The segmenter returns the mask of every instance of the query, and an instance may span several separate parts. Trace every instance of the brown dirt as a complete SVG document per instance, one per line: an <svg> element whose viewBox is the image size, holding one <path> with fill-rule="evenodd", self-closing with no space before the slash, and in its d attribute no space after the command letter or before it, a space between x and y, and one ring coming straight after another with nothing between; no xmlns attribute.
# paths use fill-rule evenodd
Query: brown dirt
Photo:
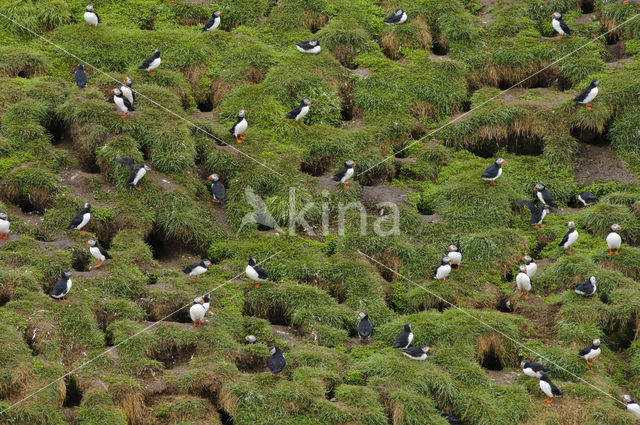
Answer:
<svg viewBox="0 0 640 425"><path fill-rule="evenodd" d="M406 189L399 188L386 183L385 183L374 186L361 186L359 196L360 199L365 206L378 210L376 205L383 202L392 202L396 204L401 204L406 202L408 198L407 191Z"/></svg>
<svg viewBox="0 0 640 425"><path fill-rule="evenodd" d="M514 380L518 377L518 371L504 369L500 371L496 371L487 369L484 369L485 373L494 381L498 384L503 386L512 385Z"/></svg>
<svg viewBox="0 0 640 425"><path fill-rule="evenodd" d="M575 19L575 23L580 24L587 24L597 19L596 15L592 13L586 13L588 14L583 14L577 18Z"/></svg>
<svg viewBox="0 0 640 425"><path fill-rule="evenodd" d="M532 89L518 87L511 89L496 99L496 100L501 99L504 105L511 105L518 104L542 106L546 108L556 105L563 102L572 97L572 95L559 92L556 86L553 85L549 87L543 87Z"/></svg>
<svg viewBox="0 0 640 425"><path fill-rule="evenodd" d="M616 62L622 59L627 58L626 51L626 41L619 41L618 43L609 45L610 44L604 45L608 53L608 57L606 62Z"/></svg>
<svg viewBox="0 0 640 425"><path fill-rule="evenodd" d="M298 345L302 343L301 338L297 337L291 332L289 327L285 326L271 324L272 331L275 338L285 341L288 347L290 348L294 346Z"/></svg>
<svg viewBox="0 0 640 425"><path fill-rule="evenodd" d="M210 211L212 212L212 217L217 225L223 229L228 234L233 234L233 231L227 220L226 211L224 207L218 204L211 203Z"/></svg>
<svg viewBox="0 0 640 425"><path fill-rule="evenodd" d="M366 78L374 72L370 69L365 67L359 67L354 70L351 70L352 73L361 77Z"/></svg>
<svg viewBox="0 0 640 425"><path fill-rule="evenodd" d="M425 224L437 222L441 222L443 221L442 217L437 214L427 215L422 214L418 214L419 219Z"/></svg>
<svg viewBox="0 0 640 425"><path fill-rule="evenodd" d="M626 57L613 62L606 63L606 68L609 69L619 69L623 67L627 64L634 62L634 58L630 57Z"/></svg>
<svg viewBox="0 0 640 425"><path fill-rule="evenodd" d="M531 337L539 339L551 343L554 341L554 329L556 322L556 317L560 308L560 304L547 304L543 302L540 296L530 293L528 301L518 297L516 294L513 298L514 313L528 319L529 329L532 333ZM532 286L532 290L536 292L535 277Z"/></svg>
<svg viewBox="0 0 640 425"><path fill-rule="evenodd" d="M587 144L580 144L579 155L573 173L576 181L580 184L585 186L595 182L607 182L614 181L622 183L632 183L637 184L638 180L635 176L625 169L622 163L615 155L609 146L603 146Z"/></svg>
<svg viewBox="0 0 640 425"><path fill-rule="evenodd" d="M342 127L343 129L347 130L351 130L364 128L365 125L364 118L360 117L357 117L353 119L352 120L343 122Z"/></svg>
<svg viewBox="0 0 640 425"><path fill-rule="evenodd" d="M180 188L179 185L171 181L163 174L154 170L147 175L152 178L156 183L161 190L165 192L172 192Z"/></svg>
<svg viewBox="0 0 640 425"><path fill-rule="evenodd" d="M93 174L85 172L75 168L63 169L60 173L59 172L61 184L69 189L71 193L92 204L96 204L92 191L87 182L89 178L96 176L101 179L102 184L101 184L103 192L114 192L113 186L106 181L101 174Z"/></svg>

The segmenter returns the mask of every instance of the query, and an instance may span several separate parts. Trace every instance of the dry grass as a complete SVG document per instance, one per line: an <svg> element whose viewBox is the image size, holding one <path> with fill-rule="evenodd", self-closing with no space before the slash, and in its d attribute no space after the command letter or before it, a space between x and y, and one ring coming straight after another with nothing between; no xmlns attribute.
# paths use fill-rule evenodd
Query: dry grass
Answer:
<svg viewBox="0 0 640 425"><path fill-rule="evenodd" d="M325 15L315 11L309 10L304 11L304 18L303 22L304 26L308 29L313 33L317 32L319 30L326 25L329 21L329 17Z"/></svg>
<svg viewBox="0 0 640 425"><path fill-rule="evenodd" d="M479 337L476 347L476 356L478 360L481 364L485 361L486 357L492 353L499 358L501 363L504 368L505 364L505 349L502 338L498 334L492 333L493 334L486 335Z"/></svg>
<svg viewBox="0 0 640 425"><path fill-rule="evenodd" d="M414 101L409 107L408 111L414 118L419 119L428 118L434 121L437 117L437 110L430 104L426 102L422 101Z"/></svg>
<svg viewBox="0 0 640 425"><path fill-rule="evenodd" d="M425 49L430 49L432 45L432 36L427 23L420 17L415 17L412 21L417 28L415 36L418 41L419 41L421 46ZM442 40L440 44L444 47ZM441 41L443 38L441 35Z"/></svg>
<svg viewBox="0 0 640 425"><path fill-rule="evenodd" d="M256 84L262 82L264 78L264 76L258 68L253 65L250 65L247 69L243 75L243 79L246 83L251 84Z"/></svg>
<svg viewBox="0 0 640 425"><path fill-rule="evenodd" d="M352 63L353 59L357 56L357 52L353 46L349 44L339 44L331 49L331 52L336 59L344 66L347 66Z"/></svg>
<svg viewBox="0 0 640 425"><path fill-rule="evenodd" d="M397 37L394 32L389 32L384 35L381 40L381 46L383 51L386 56L393 60L398 59L398 53L400 49L400 43Z"/></svg>

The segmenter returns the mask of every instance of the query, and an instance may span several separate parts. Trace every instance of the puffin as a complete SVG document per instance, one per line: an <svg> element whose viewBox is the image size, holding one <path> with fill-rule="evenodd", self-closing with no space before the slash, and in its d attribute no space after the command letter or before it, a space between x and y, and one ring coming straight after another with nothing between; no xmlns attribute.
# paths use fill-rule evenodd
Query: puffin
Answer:
<svg viewBox="0 0 640 425"><path fill-rule="evenodd" d="M76 214L67 227L66 230L76 230L80 235L84 235L86 233L81 231L81 230L89 221L91 217L91 205L85 202L84 207L81 211Z"/></svg>
<svg viewBox="0 0 640 425"><path fill-rule="evenodd" d="M445 248L448 250L447 256L451 260L451 264L456 266L456 268L452 270L460 271L460 265L461 259L462 257L460 252L456 245L451 244Z"/></svg>
<svg viewBox="0 0 640 425"><path fill-rule="evenodd" d="M445 282L451 271L451 259L446 255L442 257L441 264L435 269L434 274L434 279Z"/></svg>
<svg viewBox="0 0 640 425"><path fill-rule="evenodd" d="M636 419L640 420L640 406L637 401L633 400L631 396L627 394L620 395L626 404L626 410L633 415ZM636 421L636 425L638 425L639 421Z"/></svg>
<svg viewBox="0 0 640 425"><path fill-rule="evenodd" d="M224 206L225 200L225 196L226 190L224 184L220 180L218 174L213 173L207 179L212 181L211 187L212 195L212 203L219 203Z"/></svg>
<svg viewBox="0 0 640 425"><path fill-rule="evenodd" d="M137 164L133 158L127 157L116 157L116 162L129 166L131 168L131 172L128 179L126 183L127 187L128 185L134 186L136 190L143 190L138 184L140 180L144 177L146 173L151 173L151 167L145 163L141 164Z"/></svg>
<svg viewBox="0 0 640 425"><path fill-rule="evenodd" d="M621 246L621 238L618 232L623 228L618 224L613 224L611 227L612 232L607 235L606 240L609 250L608 255L612 255L615 248L615 255L619 255L619 250Z"/></svg>
<svg viewBox="0 0 640 425"><path fill-rule="evenodd" d="M575 287L574 291L578 294L584 297L591 296L596 292L597 287L596 285L597 279L595 276L591 276L588 280L580 283Z"/></svg>
<svg viewBox="0 0 640 425"><path fill-rule="evenodd" d="M160 56L160 50L156 49L152 56L145 59L138 68L148 72L150 76L155 74L155 69L162 63Z"/></svg>
<svg viewBox="0 0 640 425"><path fill-rule="evenodd" d="M402 354L409 358L413 360L426 360L429 353L433 352L431 348L427 346L421 347L410 347L402 349Z"/></svg>
<svg viewBox="0 0 640 425"><path fill-rule="evenodd" d="M89 247L90 254L95 258L99 260L99 263L92 267L94 268L98 268L102 266L107 259L112 259L112 257L96 240L92 238L87 241L86 246Z"/></svg>
<svg viewBox="0 0 640 425"><path fill-rule="evenodd" d="M213 31L219 27L221 20L222 12L218 10L215 10L212 14L212 15L205 23L203 29L202 27L202 32L205 32L207 36Z"/></svg>
<svg viewBox="0 0 640 425"><path fill-rule="evenodd" d="M276 376L280 374L286 365L286 361L284 356L280 349L276 346L270 347L270 355L267 359L267 365L270 371L272 376Z"/></svg>
<svg viewBox="0 0 640 425"><path fill-rule="evenodd" d="M135 94L131 87L132 87L132 80L128 77L126 77L120 89L124 97L128 100L131 105L133 105L135 101Z"/></svg>
<svg viewBox="0 0 640 425"><path fill-rule="evenodd" d="M253 283L256 288L260 287L259 282L263 282L267 280L269 276L267 272L263 269L256 265L256 261L254 258L250 258L248 264L245 269L245 272L248 277L252 279Z"/></svg>
<svg viewBox="0 0 640 425"><path fill-rule="evenodd" d="M559 246L566 250L568 254L572 254L571 246L577 241L579 235L575 227L575 223L571 220L568 224L568 230L561 241L558 245Z"/></svg>
<svg viewBox="0 0 640 425"><path fill-rule="evenodd" d="M400 8L398 8L391 14L384 19L384 23L388 25L393 25L405 23L407 20L407 14Z"/></svg>
<svg viewBox="0 0 640 425"><path fill-rule="evenodd" d="M87 24L89 24L89 28L92 29L93 27L97 27L100 21L99 17L95 11L93 5L90 4L86 6L86 9L84 14L84 18Z"/></svg>
<svg viewBox="0 0 640 425"><path fill-rule="evenodd" d="M555 31L559 34L557 39L562 39L565 34L569 35L573 32L562 18L562 16L559 12L555 12L551 15L552 17L552 26Z"/></svg>
<svg viewBox="0 0 640 425"><path fill-rule="evenodd" d="M124 119L130 111L135 111L135 109L126 97L124 97L122 90L118 88L112 90L113 95L114 93L113 101L120 111L120 117Z"/></svg>
<svg viewBox="0 0 640 425"><path fill-rule="evenodd" d="M507 163L503 158L497 158L493 164L487 168L486 168L481 177L483 180L488 181L492 184L496 184L495 181L497 179L501 176L502 172L502 165Z"/></svg>
<svg viewBox="0 0 640 425"><path fill-rule="evenodd" d="M187 274L192 280L196 279L201 275L205 273L211 265L211 260L205 258L198 262L194 263L182 269L183 273Z"/></svg>
<svg viewBox="0 0 640 425"><path fill-rule="evenodd" d="M535 378L539 378L540 374L550 372L550 368L546 366L536 362L529 362L524 360L520 362L520 366L524 374L530 377Z"/></svg>
<svg viewBox="0 0 640 425"><path fill-rule="evenodd" d="M587 88L586 88L579 94L574 98L574 101L585 105L587 110L591 110L592 106L591 102L593 101L598 94L598 87L599 81L598 79L594 79Z"/></svg>
<svg viewBox="0 0 640 425"><path fill-rule="evenodd" d="M528 294L531 289L531 281L529 277L526 272L527 272L527 267L524 265L520 265L520 272L516 277L516 285L519 292L518 298L522 296L524 291L524 299L528 299Z"/></svg>
<svg viewBox="0 0 640 425"><path fill-rule="evenodd" d="M549 212L549 208L546 206L537 206L533 201L527 200L518 200L514 202L519 205L524 205L528 208L531 213L531 216L529 224L535 229L539 227L545 227L545 225L541 223Z"/></svg>
<svg viewBox="0 0 640 425"><path fill-rule="evenodd" d="M531 280L535 275L537 271L537 265L534 261L531 256L527 255L525 255L522 260L526 262L526 271L527 275Z"/></svg>
<svg viewBox="0 0 640 425"><path fill-rule="evenodd" d="M583 191L576 196L577 201L583 204L584 207L593 204L597 202L597 199L591 192L587 191Z"/></svg>
<svg viewBox="0 0 640 425"><path fill-rule="evenodd" d="M7 239L10 231L10 220L7 213L3 211L1 212L0 213L0 239Z"/></svg>
<svg viewBox="0 0 640 425"><path fill-rule="evenodd" d="M354 172L354 167L357 163L352 159L348 159L335 175L331 179L342 184L344 188L348 188L349 184L348 180L353 176Z"/></svg>
<svg viewBox="0 0 640 425"><path fill-rule="evenodd" d="M204 317L210 306L210 295L208 293L201 297L197 297L194 299L194 303L191 307L189 313L191 318L193 322L193 327L201 326L204 322Z"/></svg>
<svg viewBox="0 0 640 425"><path fill-rule="evenodd" d="M552 403L554 398L562 396L563 394L544 372L541 372L539 378L539 385L544 394L548 397L545 401L547 403Z"/></svg>
<svg viewBox="0 0 640 425"><path fill-rule="evenodd" d="M84 65L81 63L79 64L78 64L77 68L74 74L74 80L78 88L83 89L85 88L87 83L88 79L87 75L84 69Z"/></svg>
<svg viewBox="0 0 640 425"><path fill-rule="evenodd" d="M257 343L257 337L253 335L248 335L244 337L247 342L247 344L252 345Z"/></svg>
<svg viewBox="0 0 640 425"><path fill-rule="evenodd" d="M242 136L248 127L248 124L245 118L245 114L249 111L245 110L239 110L237 117L237 121L229 131L236 139L237 143L242 143L246 137Z"/></svg>
<svg viewBox="0 0 640 425"><path fill-rule="evenodd" d="M307 98L303 98L299 105L292 109L285 117L289 119L294 119L296 123L300 126L299 121L303 119L307 114L312 106L311 101Z"/></svg>
<svg viewBox="0 0 640 425"><path fill-rule="evenodd" d="M360 320L358 324L357 329L360 340L360 342L364 342L369 340L372 334L373 328L371 323L370 323L368 314L365 312L360 312L358 316Z"/></svg>
<svg viewBox="0 0 640 425"><path fill-rule="evenodd" d="M65 296L67 295L72 286L71 278L72 274L69 270L63 270L61 273L61 277L55 284L52 290L49 295L54 299L56 299L62 302L62 301L66 300Z"/></svg>
<svg viewBox="0 0 640 425"><path fill-rule="evenodd" d="M318 40L317 39L313 39L308 41L303 41L296 43L296 49L303 53L316 54L320 52L321 48Z"/></svg>
<svg viewBox="0 0 640 425"><path fill-rule="evenodd" d="M547 192L546 187L543 183L539 182L534 186L534 190L536 190L536 195L538 199L542 205L557 208L558 206L554 199L553 195L548 191Z"/></svg>
<svg viewBox="0 0 640 425"><path fill-rule="evenodd" d="M585 359L588 365L593 365L593 359L594 359L601 354L600 343L600 339L594 339L591 345L579 351L578 356Z"/></svg>
<svg viewBox="0 0 640 425"><path fill-rule="evenodd" d="M405 324L403 330L398 334L392 347L393 348L405 349L409 346L412 341L414 336L411 330L411 324Z"/></svg>

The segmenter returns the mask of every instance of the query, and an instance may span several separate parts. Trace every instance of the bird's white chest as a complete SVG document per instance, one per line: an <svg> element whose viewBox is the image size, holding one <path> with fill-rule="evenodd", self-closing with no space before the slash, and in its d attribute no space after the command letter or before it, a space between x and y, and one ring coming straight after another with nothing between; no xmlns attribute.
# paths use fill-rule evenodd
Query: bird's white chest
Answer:
<svg viewBox="0 0 640 425"><path fill-rule="evenodd" d="M574 231L569 234L567 242L565 244L565 248L567 248L571 246L577 241L578 237L578 232L574 230Z"/></svg>
<svg viewBox="0 0 640 425"><path fill-rule="evenodd" d="M547 213L547 209L545 209L543 208L540 215L540 221L539 219L538 224L541 224L545 217L546 217Z"/></svg>
<svg viewBox="0 0 640 425"><path fill-rule="evenodd" d="M588 104L589 103L593 100L595 99L595 98L598 94L598 87L594 87L587 95L582 103Z"/></svg>
<svg viewBox="0 0 640 425"><path fill-rule="evenodd" d="M65 292L61 295L65 296L70 290L72 286L72 281L70 278L67 280L67 284Z"/></svg>
<svg viewBox="0 0 640 425"><path fill-rule="evenodd" d="M461 257L462 257L460 252L454 251L456 252L449 252L447 255L452 261L453 264L459 265L461 261Z"/></svg>
<svg viewBox="0 0 640 425"><path fill-rule="evenodd" d="M537 374L536 373L532 368L528 367L529 368L524 368L523 371L525 374L526 375L535 378L537 378Z"/></svg>
<svg viewBox="0 0 640 425"><path fill-rule="evenodd" d="M489 180L494 180L500 177L502 173L502 169L501 166L498 170L497 175L492 179Z"/></svg>
<svg viewBox="0 0 640 425"><path fill-rule="evenodd" d="M259 277L258 273L254 270L252 266L248 265L245 270L245 272L250 279L254 280L258 280L259 278Z"/></svg>
<svg viewBox="0 0 640 425"><path fill-rule="evenodd" d="M295 121L299 121L301 119L305 116L306 116L309 111L309 106L303 106L299 114L296 116Z"/></svg>
<svg viewBox="0 0 640 425"><path fill-rule="evenodd" d="M133 104L134 102L132 91L128 86L124 86L124 84L121 88L122 93L124 97L126 97L130 104Z"/></svg>
<svg viewBox="0 0 640 425"><path fill-rule="evenodd" d="M310 49L303 49L302 47L298 46L296 46L299 51L304 53L315 54L319 53L321 51L321 47L318 45L316 45L316 46Z"/></svg>
<svg viewBox="0 0 640 425"><path fill-rule="evenodd" d="M101 250L97 247L91 247L90 250L91 255L95 258L101 261L104 261L105 259L105 258L100 251Z"/></svg>
<svg viewBox="0 0 640 425"><path fill-rule="evenodd" d="M413 340L414 336L415 335L411 332L410 332L407 339L408 343L407 344L407 348L410 345Z"/></svg>
<svg viewBox="0 0 640 425"><path fill-rule="evenodd" d="M205 307L201 304L194 304L190 309L190 316L193 321L198 321L203 319L206 312Z"/></svg>
<svg viewBox="0 0 640 425"><path fill-rule="evenodd" d="M201 266L197 266L190 272L189 276L198 276L206 272L207 270L207 269Z"/></svg>
<svg viewBox="0 0 640 425"><path fill-rule="evenodd" d="M537 264L532 262L533 263L529 263L526 268L526 273L529 278L531 278L536 274L537 270Z"/></svg>
<svg viewBox="0 0 640 425"><path fill-rule="evenodd" d="M528 292L531 288L530 278L527 274L520 272L516 277L516 283L519 290Z"/></svg>
<svg viewBox="0 0 640 425"><path fill-rule="evenodd" d="M551 387L549 383L545 381L541 380L539 381L539 385L544 394L548 396L549 397L553 397L553 395Z"/></svg>
<svg viewBox="0 0 640 425"><path fill-rule="evenodd" d="M140 180L146 173L146 169L143 167L141 167L136 174L136 176L133 182L134 185L137 185Z"/></svg>
<svg viewBox="0 0 640 425"><path fill-rule="evenodd" d="M87 23L87 24L97 26L98 24L98 18L96 14L92 12L88 12L88 11L84 13L84 18Z"/></svg>
<svg viewBox="0 0 640 425"><path fill-rule="evenodd" d="M114 96L114 102L119 109L123 112L128 112L128 108L125 106L123 98L116 96Z"/></svg>
<svg viewBox="0 0 640 425"><path fill-rule="evenodd" d="M612 248L619 249L621 245L621 238L619 234L615 232L611 232L606 238L606 241L609 248Z"/></svg>
<svg viewBox="0 0 640 425"><path fill-rule="evenodd" d="M10 221L2 219L0 219L0 233L8 233L10 228Z"/></svg>
<svg viewBox="0 0 640 425"><path fill-rule="evenodd" d="M161 63L162 62L160 56L152 61L148 68L148 72L149 71L156 69Z"/></svg>
<svg viewBox="0 0 640 425"><path fill-rule="evenodd" d="M403 352L404 355L414 360L426 360L427 356L426 353L424 353L421 355L417 357L411 355L405 352Z"/></svg>
<svg viewBox="0 0 640 425"><path fill-rule="evenodd" d="M565 33L562 29L560 23L557 19L554 18L552 21L552 25L555 31L562 35L566 34Z"/></svg>
<svg viewBox="0 0 640 425"><path fill-rule="evenodd" d="M89 222L91 214L89 213L84 213L83 216L81 223L75 228L78 230L82 229L85 225Z"/></svg>
<svg viewBox="0 0 640 425"><path fill-rule="evenodd" d="M627 404L627 410L637 418L640 419L640 405L639 405L636 403L631 403Z"/></svg>
<svg viewBox="0 0 640 425"><path fill-rule="evenodd" d="M585 206L587 206L587 204L581 196L582 195L578 195L577 200L578 198L578 201L582 203Z"/></svg>
<svg viewBox="0 0 640 425"><path fill-rule="evenodd" d="M354 171L353 167L352 167L348 169L343 177L340 181L342 183L346 182L348 180L353 176L354 172Z"/></svg>
<svg viewBox="0 0 640 425"><path fill-rule="evenodd" d="M537 197L540 202L544 205L546 205L546 203L541 192L539 191L537 191Z"/></svg>
<svg viewBox="0 0 640 425"><path fill-rule="evenodd" d="M405 23L406 22L408 18L406 12L403 12L402 16L399 22L399 24Z"/></svg>
<svg viewBox="0 0 640 425"><path fill-rule="evenodd" d="M248 123L245 118L243 120L237 123L234 130L234 135L237 136L242 134L246 131L248 127Z"/></svg>
<svg viewBox="0 0 640 425"><path fill-rule="evenodd" d="M451 270L451 266L447 264L448 265L442 265L438 267L436 274L436 279L443 279L449 276Z"/></svg>
<svg viewBox="0 0 640 425"><path fill-rule="evenodd" d="M585 359L590 360L596 357L601 354L601 350L598 346L598 348L594 350L592 348L589 353L587 353L584 357Z"/></svg>
<svg viewBox="0 0 640 425"><path fill-rule="evenodd" d="M214 20L212 25L205 30L210 31L212 31L218 28L219 24L220 26L221 19L220 17L216 17Z"/></svg>

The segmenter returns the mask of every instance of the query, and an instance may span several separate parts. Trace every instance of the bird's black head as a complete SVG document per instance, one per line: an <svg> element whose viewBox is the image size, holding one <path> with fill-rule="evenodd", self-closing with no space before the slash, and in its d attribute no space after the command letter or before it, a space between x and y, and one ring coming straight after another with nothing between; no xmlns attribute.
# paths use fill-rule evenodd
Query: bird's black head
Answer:
<svg viewBox="0 0 640 425"><path fill-rule="evenodd" d="M86 6L86 11L91 12L95 11L94 10L94 9L93 5L90 4Z"/></svg>
<svg viewBox="0 0 640 425"><path fill-rule="evenodd" d="M218 10L216 10L212 13L212 17L218 17L222 15L222 12Z"/></svg>
<svg viewBox="0 0 640 425"><path fill-rule="evenodd" d="M594 87L598 86L599 82L599 80L597 79L593 79L591 83L591 86Z"/></svg>
<svg viewBox="0 0 640 425"><path fill-rule="evenodd" d="M254 266L256 265L256 262L254 258L249 258L249 265L253 267Z"/></svg>
<svg viewBox="0 0 640 425"><path fill-rule="evenodd" d="M306 98L305 97L302 101L302 104L306 106L311 106L311 102L310 99Z"/></svg>
<svg viewBox="0 0 640 425"><path fill-rule="evenodd" d="M502 165L506 163L506 162L507 161L502 158L497 158L495 161L496 164L498 165Z"/></svg>
<svg viewBox="0 0 640 425"><path fill-rule="evenodd" d="M319 43L320 42L316 39L314 39L309 41L309 45L314 46L318 45Z"/></svg>
<svg viewBox="0 0 640 425"><path fill-rule="evenodd" d="M81 63L79 63L77 68L80 70L84 70L84 65Z"/></svg>
<svg viewBox="0 0 640 425"><path fill-rule="evenodd" d="M270 347L270 355L272 355L272 356L276 354L279 350L277 346L274 346Z"/></svg>
<svg viewBox="0 0 640 425"><path fill-rule="evenodd" d="M154 52L154 56L157 57L159 57L161 52L159 49L156 49Z"/></svg>
<svg viewBox="0 0 640 425"><path fill-rule="evenodd" d="M205 303L209 303L210 301L210 294L208 293L203 296L203 299Z"/></svg>
<svg viewBox="0 0 640 425"><path fill-rule="evenodd" d="M89 239L87 243L87 245L91 247L95 247L97 245L97 241L94 239Z"/></svg>
<svg viewBox="0 0 640 425"><path fill-rule="evenodd" d="M355 166L356 164L354 160L352 159L346 160L344 165L349 168L351 168Z"/></svg>
<svg viewBox="0 0 640 425"><path fill-rule="evenodd" d="M360 312L358 316L361 320L368 318L368 314L367 313L363 311L364 312Z"/></svg>
<svg viewBox="0 0 640 425"><path fill-rule="evenodd" d="M0 212L0 219L5 220L6 220L7 216L7 213L3 211L4 212Z"/></svg>
<svg viewBox="0 0 640 425"><path fill-rule="evenodd" d="M72 275L71 271L67 269L61 271L61 278L66 279L70 278Z"/></svg>
<svg viewBox="0 0 640 425"><path fill-rule="evenodd" d="M207 267L211 266L211 261L209 259L205 258L203 260L202 258L202 263Z"/></svg>
<svg viewBox="0 0 640 425"><path fill-rule="evenodd" d="M541 182L538 182L534 187L535 190L543 190L547 187Z"/></svg>
<svg viewBox="0 0 640 425"><path fill-rule="evenodd" d="M91 204L87 203L85 203L84 206L85 209L89 209L90 211L91 207Z"/></svg>
<svg viewBox="0 0 640 425"><path fill-rule="evenodd" d="M403 14L404 13L403 9L399 8L397 8L394 13L394 15L399 16Z"/></svg>
<svg viewBox="0 0 640 425"><path fill-rule="evenodd" d="M411 332L411 325L409 324L405 324L404 327L404 331L407 332Z"/></svg>
<svg viewBox="0 0 640 425"><path fill-rule="evenodd" d="M121 96L122 96L122 91L118 88L117 88L112 91L114 95L118 97Z"/></svg>

